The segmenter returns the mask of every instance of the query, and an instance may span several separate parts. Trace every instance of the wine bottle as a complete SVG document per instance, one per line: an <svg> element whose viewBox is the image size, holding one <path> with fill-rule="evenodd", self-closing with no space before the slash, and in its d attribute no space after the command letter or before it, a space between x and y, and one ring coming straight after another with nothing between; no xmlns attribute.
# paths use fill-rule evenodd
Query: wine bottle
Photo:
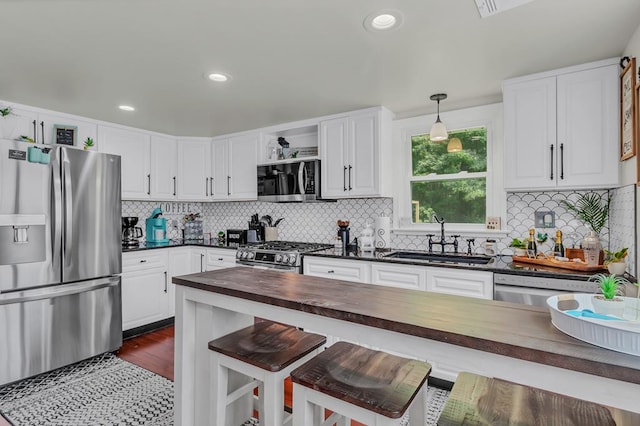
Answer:
<svg viewBox="0 0 640 426"><path fill-rule="evenodd" d="M529 231L529 240L527 244L527 254L529 258L537 258L537 245L535 241L534 232L535 234L535 230L536 229L532 228Z"/></svg>
<svg viewBox="0 0 640 426"><path fill-rule="evenodd" d="M556 239L553 251L554 251L554 256L563 257L565 252L562 240L562 231L558 230L556 232Z"/></svg>

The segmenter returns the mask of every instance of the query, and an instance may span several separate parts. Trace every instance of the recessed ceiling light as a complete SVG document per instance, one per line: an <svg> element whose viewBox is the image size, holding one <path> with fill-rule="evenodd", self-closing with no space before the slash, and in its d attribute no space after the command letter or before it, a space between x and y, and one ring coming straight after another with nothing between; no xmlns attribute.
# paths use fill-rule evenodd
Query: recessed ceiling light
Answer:
<svg viewBox="0 0 640 426"><path fill-rule="evenodd" d="M223 82L228 81L229 77L228 75L220 73L210 73L212 74L208 74L207 77L208 78L213 81L218 82Z"/></svg>
<svg viewBox="0 0 640 426"><path fill-rule="evenodd" d="M133 106L125 105L120 105L118 108L121 110L130 112L135 111L135 108Z"/></svg>
<svg viewBox="0 0 640 426"><path fill-rule="evenodd" d="M363 24L366 29L371 32L377 32L388 31L399 28L403 22L403 16L399 11L393 10L381 10L368 15L364 20Z"/></svg>

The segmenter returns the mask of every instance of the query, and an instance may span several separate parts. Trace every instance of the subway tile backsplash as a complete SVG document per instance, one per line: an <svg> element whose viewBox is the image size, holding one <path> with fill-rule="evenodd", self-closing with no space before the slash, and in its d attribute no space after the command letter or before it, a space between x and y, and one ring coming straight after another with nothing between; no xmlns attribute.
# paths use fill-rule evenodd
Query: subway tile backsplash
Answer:
<svg viewBox="0 0 640 426"><path fill-rule="evenodd" d="M181 237L182 218L188 213L201 213L204 223L204 232L214 234L227 229L246 228L252 214L269 215L274 219L285 218L278 226L279 239L298 241L333 243L336 233L336 220L341 219L351 221L352 237L357 236L368 223L374 226L377 216L387 216L393 218L393 200L389 198L343 199L334 202L300 203L230 202L215 203L122 201L122 216L139 216L139 226L144 229L144 219L149 217L153 208L161 206L168 223L167 233L170 239ZM562 205L563 200L575 201L582 191L507 193L507 217L502 226L508 233L506 237L496 240L497 252L503 254L512 254L509 244L512 238L528 237L528 230L535 225L535 211L553 211L555 215L555 228L536 228L536 232L548 233L548 241L541 246L545 252L552 249L556 229L562 230L566 247L579 246L581 239L589 230ZM636 195L635 184L608 191L594 191L603 197L611 194L612 200L608 224L602 231L600 236L603 247L612 250L629 247L627 271L636 276L635 253L635 215ZM426 249L426 237L422 235L392 234L391 247L398 249ZM474 253L483 253L485 238L476 238ZM460 250L466 250L465 238L474 237L470 234L462 236Z"/></svg>

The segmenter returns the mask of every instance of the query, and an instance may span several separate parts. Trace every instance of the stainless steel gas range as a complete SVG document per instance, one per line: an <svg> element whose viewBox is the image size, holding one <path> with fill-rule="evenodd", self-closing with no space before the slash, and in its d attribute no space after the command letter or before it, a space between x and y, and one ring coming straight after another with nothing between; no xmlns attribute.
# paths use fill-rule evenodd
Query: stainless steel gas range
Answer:
<svg viewBox="0 0 640 426"><path fill-rule="evenodd" d="M269 241L267 242L257 243L238 247L236 254L236 263L241 265L262 268L276 269L295 272L302 273L302 267L301 254L308 253L322 250L334 247L328 244L280 241Z"/></svg>

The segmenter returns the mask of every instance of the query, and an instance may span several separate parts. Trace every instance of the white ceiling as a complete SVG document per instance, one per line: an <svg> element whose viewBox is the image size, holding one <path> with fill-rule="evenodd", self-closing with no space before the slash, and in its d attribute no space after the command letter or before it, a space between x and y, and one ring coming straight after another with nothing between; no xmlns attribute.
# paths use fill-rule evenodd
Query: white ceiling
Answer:
<svg viewBox="0 0 640 426"><path fill-rule="evenodd" d="M450 97L440 105L443 111L502 100L500 84L503 79L621 55L640 22L640 0L537 0L482 20L473 0L19 0L0 1L0 99L176 135L212 136L378 105L385 105L401 118L436 111L428 95L446 91ZM364 17L382 8L402 11L405 24L389 33L369 33L362 28ZM206 81L204 74L220 70L233 76L227 84ZM135 113L120 112L116 106L124 103L136 106Z"/></svg>

